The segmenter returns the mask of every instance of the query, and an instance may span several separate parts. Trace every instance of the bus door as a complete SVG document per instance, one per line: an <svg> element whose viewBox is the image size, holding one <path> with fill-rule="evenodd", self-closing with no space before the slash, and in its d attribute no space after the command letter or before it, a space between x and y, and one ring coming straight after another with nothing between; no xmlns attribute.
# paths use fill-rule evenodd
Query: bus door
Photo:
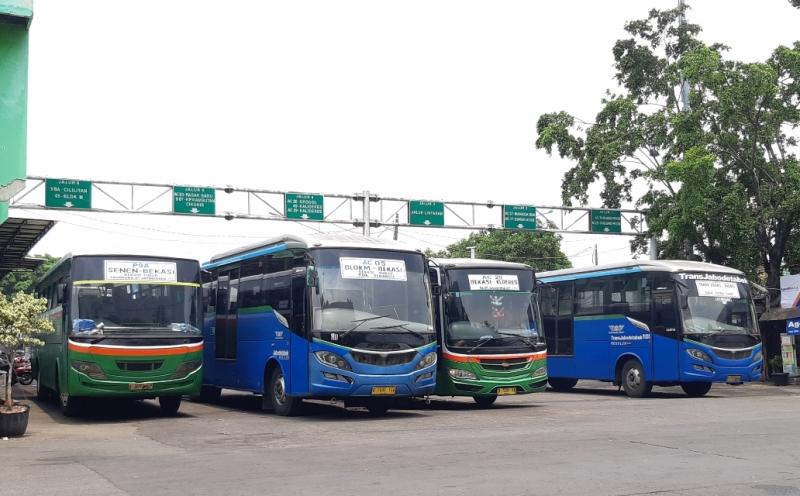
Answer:
<svg viewBox="0 0 800 496"><path fill-rule="evenodd" d="M221 271L218 279L215 326L215 368L218 372L217 379L222 383L229 386L237 385L236 361L237 355L238 294L239 268Z"/></svg>
<svg viewBox="0 0 800 496"><path fill-rule="evenodd" d="M289 357L290 361L289 365L291 372L286 379L289 392L294 395L309 395L310 384L309 377L309 353L310 331L311 327L310 320L310 313L306 310L310 307L305 276L305 268L301 271L296 271L291 278L291 312L288 320L290 331L288 336L291 340Z"/></svg>
<svg viewBox="0 0 800 496"><path fill-rule="evenodd" d="M651 341L652 351L652 381L673 381L679 379L679 351L680 335L677 324L677 303L674 283L668 273L655 273L652 277L652 319L651 323L652 337Z"/></svg>

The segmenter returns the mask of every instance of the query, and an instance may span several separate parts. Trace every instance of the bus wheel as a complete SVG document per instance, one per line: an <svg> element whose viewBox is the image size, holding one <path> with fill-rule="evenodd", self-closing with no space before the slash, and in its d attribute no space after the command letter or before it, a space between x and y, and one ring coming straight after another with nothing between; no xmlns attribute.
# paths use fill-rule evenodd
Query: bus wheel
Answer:
<svg viewBox="0 0 800 496"><path fill-rule="evenodd" d="M487 408L492 406L495 402L497 398L497 395L483 395L479 396L473 396L473 399L478 406L482 408Z"/></svg>
<svg viewBox="0 0 800 496"><path fill-rule="evenodd" d="M48 401L51 397L50 391L42 385L41 380L41 370L37 371L36 386L36 394L37 400L42 401Z"/></svg>
<svg viewBox="0 0 800 496"><path fill-rule="evenodd" d="M576 385L578 381L577 379L563 378L548 378L548 382L553 390L558 391L567 391L571 389Z"/></svg>
<svg viewBox="0 0 800 496"><path fill-rule="evenodd" d="M367 410L369 411L370 416L375 417L382 416L386 414L390 406L389 401L385 400L370 400L366 405Z"/></svg>
<svg viewBox="0 0 800 496"><path fill-rule="evenodd" d="M641 398L649 394L652 388L652 384L646 382L644 372L642 366L638 360L628 360L624 365L621 376L623 389L629 397Z"/></svg>
<svg viewBox="0 0 800 496"><path fill-rule="evenodd" d="M292 397L287 395L284 376L279 366L273 370L271 375L268 390L272 404L275 413L282 416L291 416L298 413L300 406L301 399Z"/></svg>
<svg viewBox="0 0 800 496"><path fill-rule="evenodd" d="M199 396L193 396L192 398L193 400L205 403L213 403L219 401L221 394L221 388L219 387L202 385Z"/></svg>
<svg viewBox="0 0 800 496"><path fill-rule="evenodd" d="M159 396L158 399L160 408L162 413L166 416L175 416L179 409L181 404L182 398L181 396Z"/></svg>
<svg viewBox="0 0 800 496"><path fill-rule="evenodd" d="M681 383L681 387L686 394L691 397L699 397L703 396L708 393L710 389L712 384L709 382L685 382Z"/></svg>

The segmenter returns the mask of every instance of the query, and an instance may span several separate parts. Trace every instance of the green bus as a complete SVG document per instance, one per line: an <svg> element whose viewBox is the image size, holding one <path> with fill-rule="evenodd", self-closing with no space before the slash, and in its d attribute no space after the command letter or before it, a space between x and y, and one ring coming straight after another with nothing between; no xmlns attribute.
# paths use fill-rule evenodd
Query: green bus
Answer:
<svg viewBox="0 0 800 496"><path fill-rule="evenodd" d="M198 261L178 258L124 255L67 255L45 274L36 287L36 295L48 299L47 316L56 328L56 333L41 335L46 345L34 351L33 366L39 399L57 397L62 413L69 417L80 412L86 399L93 397L146 399L157 397L163 414L174 415L179 410L182 396L199 394L202 378L202 352L200 270Z"/></svg>
<svg viewBox="0 0 800 496"><path fill-rule="evenodd" d="M450 396L471 396L478 405L487 407L493 404L499 395L525 394L543 391L547 385L546 348L535 292L536 281L533 269L525 264L489 260L488 259L430 259L429 273L434 291L436 325L440 355L435 394Z"/></svg>

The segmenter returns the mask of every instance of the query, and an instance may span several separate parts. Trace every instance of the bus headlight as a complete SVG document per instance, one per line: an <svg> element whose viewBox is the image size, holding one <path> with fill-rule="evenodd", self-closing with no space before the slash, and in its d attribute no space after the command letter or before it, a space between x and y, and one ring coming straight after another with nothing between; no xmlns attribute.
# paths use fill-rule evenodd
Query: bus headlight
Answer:
<svg viewBox="0 0 800 496"><path fill-rule="evenodd" d="M547 370L546 366L545 366L537 368L533 373L532 376L535 377L543 376L547 374Z"/></svg>
<svg viewBox="0 0 800 496"><path fill-rule="evenodd" d="M76 360L71 363L73 369L90 377L90 378L102 380L107 379L106 375L103 371L98 364L88 361L80 361Z"/></svg>
<svg viewBox="0 0 800 496"><path fill-rule="evenodd" d="M762 360L763 359L763 355L761 350L754 355L753 360L754 363Z"/></svg>
<svg viewBox="0 0 800 496"><path fill-rule="evenodd" d="M203 363L199 360L189 360L181 363L176 369L172 376L173 379L179 379L183 378L187 376L192 372L198 369Z"/></svg>
<svg viewBox="0 0 800 496"><path fill-rule="evenodd" d="M467 379L476 380L477 376L473 373L469 371L460 369L449 369L448 373L452 378L457 379Z"/></svg>
<svg viewBox="0 0 800 496"><path fill-rule="evenodd" d="M415 370L420 370L436 363L437 356L437 352L430 352L423 357L417 365Z"/></svg>
<svg viewBox="0 0 800 496"><path fill-rule="evenodd" d="M329 351L318 351L314 353L316 357L321 363L340 369L350 371L352 370L348 362L344 358L337 354Z"/></svg>
<svg viewBox="0 0 800 496"><path fill-rule="evenodd" d="M708 362L713 362L709 355L698 349L690 348L686 350L689 355L696 359Z"/></svg>

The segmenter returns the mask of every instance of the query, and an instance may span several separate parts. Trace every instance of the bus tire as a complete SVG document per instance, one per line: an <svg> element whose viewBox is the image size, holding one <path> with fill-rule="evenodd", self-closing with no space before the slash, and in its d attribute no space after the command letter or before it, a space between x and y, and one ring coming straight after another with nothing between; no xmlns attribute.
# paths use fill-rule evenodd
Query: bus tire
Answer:
<svg viewBox="0 0 800 496"><path fill-rule="evenodd" d="M192 397L192 400L197 401L204 403L214 403L220 400L221 394L221 387L202 385L199 395Z"/></svg>
<svg viewBox="0 0 800 496"><path fill-rule="evenodd" d="M703 396L708 393L712 385L711 382L685 382L681 383L681 387L686 394L691 397L699 397Z"/></svg>
<svg viewBox="0 0 800 496"><path fill-rule="evenodd" d="M182 400L182 396L159 396L158 399L159 404L162 414L166 416L175 416L179 410Z"/></svg>
<svg viewBox="0 0 800 496"><path fill-rule="evenodd" d="M634 398L641 398L648 395L652 389L652 384L647 382L642 365L638 360L630 359L624 365L622 369L621 380L623 389L628 396Z"/></svg>
<svg viewBox="0 0 800 496"><path fill-rule="evenodd" d="M493 394L494 395L487 395L473 396L473 399L477 405L481 408L486 408L491 407L495 402L498 396Z"/></svg>
<svg viewBox="0 0 800 496"><path fill-rule="evenodd" d="M82 407L82 398L70 395L61 391L61 387L59 377L56 375L56 395L61 413L66 417L74 417L80 414Z"/></svg>
<svg viewBox="0 0 800 496"><path fill-rule="evenodd" d="M553 390L562 392L570 390L577 384L578 380L569 378L548 378L548 382Z"/></svg>
<svg viewBox="0 0 800 496"><path fill-rule="evenodd" d="M273 370L270 379L267 391L275 413L282 416L292 416L298 414L300 407L301 399L292 397L286 394L285 380L280 366L276 366Z"/></svg>
<svg viewBox="0 0 800 496"><path fill-rule="evenodd" d="M42 401L49 401L52 397L51 392L49 389L42 385L41 378L41 371L39 370L37 371L36 386L36 396L37 400Z"/></svg>
<svg viewBox="0 0 800 496"><path fill-rule="evenodd" d="M367 402L366 407L368 411L370 416L375 417L385 416L389 408L391 403L387 400L375 399Z"/></svg>

